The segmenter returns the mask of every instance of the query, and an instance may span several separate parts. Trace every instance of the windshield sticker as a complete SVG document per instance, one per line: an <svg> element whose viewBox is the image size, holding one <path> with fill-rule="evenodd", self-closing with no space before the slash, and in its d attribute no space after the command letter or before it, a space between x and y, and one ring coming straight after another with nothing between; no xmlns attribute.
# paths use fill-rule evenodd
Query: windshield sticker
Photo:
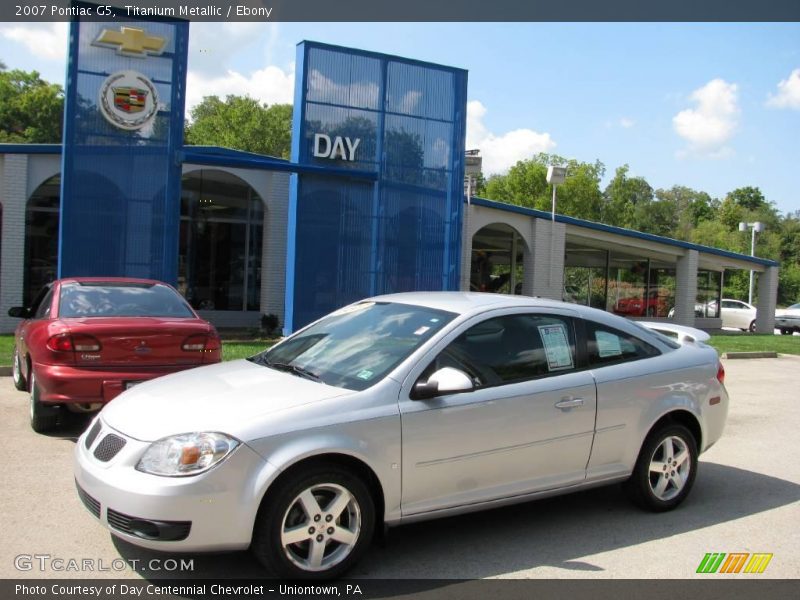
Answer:
<svg viewBox="0 0 800 600"><path fill-rule="evenodd" d="M414 332L414 335L420 336L430 330L430 327L426 326L422 326Z"/></svg>
<svg viewBox="0 0 800 600"><path fill-rule="evenodd" d="M573 368L573 361L565 323L544 325L538 327L541 336L547 359L548 367L549 371L554 371Z"/></svg>
<svg viewBox="0 0 800 600"><path fill-rule="evenodd" d="M362 380L366 381L372 378L373 374L373 372L369 370L362 370L355 376L358 378Z"/></svg>
<svg viewBox="0 0 800 600"><path fill-rule="evenodd" d="M595 334L597 345L598 355L602 358L614 356L620 356L622 352L620 344L620 338L616 335L611 333L600 331L596 331Z"/></svg>

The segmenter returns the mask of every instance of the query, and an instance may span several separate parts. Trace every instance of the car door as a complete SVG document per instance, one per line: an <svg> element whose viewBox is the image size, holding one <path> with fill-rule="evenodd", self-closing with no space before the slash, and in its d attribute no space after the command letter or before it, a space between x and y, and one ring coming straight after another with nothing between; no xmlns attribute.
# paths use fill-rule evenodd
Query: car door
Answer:
<svg viewBox="0 0 800 600"><path fill-rule="evenodd" d="M722 300L722 324L726 327L733 327L747 330L752 319L751 315L751 311L747 305L742 302L733 300Z"/></svg>
<svg viewBox="0 0 800 600"><path fill-rule="evenodd" d="M595 383L590 373L578 370L573 319L567 314L527 312L490 316L470 321L437 345L406 379L399 400L402 426L402 511L405 516L575 484L584 480L593 437L596 406ZM424 383L431 374L445 365L461 370L471 378L476 389L422 400L413 400L413 384Z"/></svg>

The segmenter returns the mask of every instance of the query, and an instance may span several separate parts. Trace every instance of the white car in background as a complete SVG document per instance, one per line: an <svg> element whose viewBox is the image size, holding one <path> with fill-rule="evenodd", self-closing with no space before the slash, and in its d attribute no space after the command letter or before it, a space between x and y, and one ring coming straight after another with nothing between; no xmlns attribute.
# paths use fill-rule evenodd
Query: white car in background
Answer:
<svg viewBox="0 0 800 600"><path fill-rule="evenodd" d="M787 307L789 308L776 311L775 324L775 328L779 329L783 335L790 335L794 332L800 332L800 303L798 303Z"/></svg>
<svg viewBox="0 0 800 600"><path fill-rule="evenodd" d="M757 309L752 305L746 302L732 299L723 299L721 301L721 309L722 327L740 328L744 331L755 331L755 324Z"/></svg>

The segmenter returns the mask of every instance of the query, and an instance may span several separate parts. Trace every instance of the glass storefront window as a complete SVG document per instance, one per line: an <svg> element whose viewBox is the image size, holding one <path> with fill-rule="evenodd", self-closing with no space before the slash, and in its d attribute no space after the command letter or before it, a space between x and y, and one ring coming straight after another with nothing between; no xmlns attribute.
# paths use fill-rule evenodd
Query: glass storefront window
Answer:
<svg viewBox="0 0 800 600"><path fill-rule="evenodd" d="M562 299L567 302L581 304L605 310L606 308L608 256L608 250L578 246L570 243L566 249L564 287L562 294Z"/></svg>
<svg viewBox="0 0 800 600"><path fill-rule="evenodd" d="M60 176L55 176L46 181L37 188L29 199L26 212L25 249L25 273L23 293L23 304L29 306L43 286L56 278L58 257L60 196Z"/></svg>
<svg viewBox="0 0 800 600"><path fill-rule="evenodd" d="M194 308L200 310L260 310L261 254L263 235L263 204L257 193L243 181L232 174L216 170L202 170L185 175L182 188L178 281L178 288Z"/></svg>
<svg viewBox="0 0 800 600"><path fill-rule="evenodd" d="M716 318L720 316L719 308L720 304L722 283L722 272L699 270L697 277L697 292L695 308L695 316L702 318Z"/></svg>

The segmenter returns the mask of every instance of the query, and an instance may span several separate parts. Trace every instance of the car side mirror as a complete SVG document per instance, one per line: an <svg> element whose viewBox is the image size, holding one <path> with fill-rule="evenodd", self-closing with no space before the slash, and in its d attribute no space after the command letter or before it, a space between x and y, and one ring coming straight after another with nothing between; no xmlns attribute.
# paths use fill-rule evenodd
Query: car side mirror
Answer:
<svg viewBox="0 0 800 600"><path fill-rule="evenodd" d="M457 369L450 367L444 367L432 373L427 382L416 384L413 389L412 399L417 400L429 399L438 396L453 393L472 391L474 387L472 380L463 372Z"/></svg>
<svg viewBox="0 0 800 600"><path fill-rule="evenodd" d="M9 308L8 313L8 317L19 318L29 318L30 314L30 309L23 307L16 306L18 307L13 307Z"/></svg>

